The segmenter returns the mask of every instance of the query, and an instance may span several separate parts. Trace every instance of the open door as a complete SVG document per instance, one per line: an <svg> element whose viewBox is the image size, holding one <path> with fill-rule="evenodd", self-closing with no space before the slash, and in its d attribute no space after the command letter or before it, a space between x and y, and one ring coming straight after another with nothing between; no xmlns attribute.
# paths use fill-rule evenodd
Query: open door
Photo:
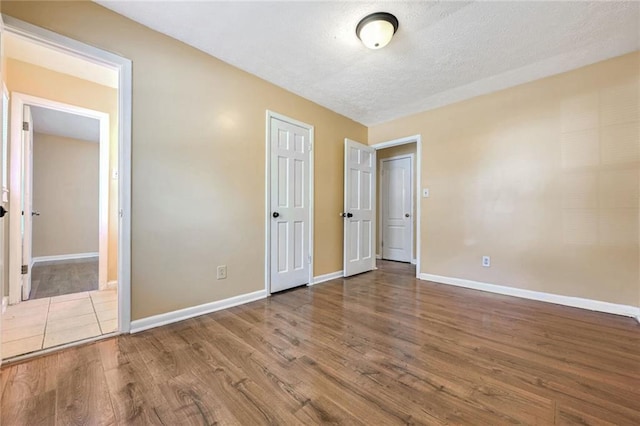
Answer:
<svg viewBox="0 0 640 426"><path fill-rule="evenodd" d="M375 220L376 156L375 149L366 145L345 138L344 200L344 211L342 215L344 219L344 246L343 250L344 256L343 273L345 277L369 271L375 269L375 257L374 253L375 239L374 228Z"/></svg>
<svg viewBox="0 0 640 426"><path fill-rule="evenodd" d="M23 184L22 199L22 225L22 300L28 300L31 292L31 269L32 247L32 221L33 209L32 205L33 167L33 158L32 154L33 144L33 126L30 106L23 105L23 155L22 180Z"/></svg>

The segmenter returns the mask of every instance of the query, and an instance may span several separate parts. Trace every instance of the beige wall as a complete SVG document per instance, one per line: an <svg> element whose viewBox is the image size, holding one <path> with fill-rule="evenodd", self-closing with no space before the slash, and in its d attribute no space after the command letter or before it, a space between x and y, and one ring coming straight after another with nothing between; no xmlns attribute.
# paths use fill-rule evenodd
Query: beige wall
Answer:
<svg viewBox="0 0 640 426"><path fill-rule="evenodd" d="M34 133L33 154L33 207L41 213L33 221L33 257L99 252L99 143L91 142L39 133Z"/></svg>
<svg viewBox="0 0 640 426"><path fill-rule="evenodd" d="M382 181L381 170L382 160L393 157L410 154L414 154L413 173L413 181L414 187L412 192L413 206L412 216L413 226L413 255L416 256L416 233L417 229L416 224L416 210L417 206L415 192L416 194L417 176L417 171L416 142L378 150L376 151L377 163L377 200L381 200L381 187ZM378 201L376 206L377 212L376 216L378 223L376 226L377 243L376 252L379 256L382 254L381 238L380 231L380 222L382 218L380 207L380 202Z"/></svg>
<svg viewBox="0 0 640 426"><path fill-rule="evenodd" d="M415 134L422 134L422 187L430 187L430 198L422 200L421 272L629 305L640 305L639 264L639 144L640 54L636 52L570 72L369 128L369 144ZM483 254L492 256L491 268L480 267Z"/></svg>
<svg viewBox="0 0 640 426"><path fill-rule="evenodd" d="M345 137L366 142L366 127L242 71L188 46L89 2L3 2L3 13L124 56L133 61L132 234L132 319L136 319L264 289L264 224L265 110L269 109L315 126L315 255L314 274L318 275L342 270L342 219L337 215L342 210L343 141ZM228 279L216 281L216 265L228 265Z"/></svg>
<svg viewBox="0 0 640 426"><path fill-rule="evenodd" d="M8 58L6 69L6 81L9 92L14 91L60 102L108 113L110 130L110 169L117 167L118 162L117 139L117 90L88 81L23 62ZM118 221L117 181L110 179L109 184L109 229L108 260L108 281L117 280L117 243Z"/></svg>

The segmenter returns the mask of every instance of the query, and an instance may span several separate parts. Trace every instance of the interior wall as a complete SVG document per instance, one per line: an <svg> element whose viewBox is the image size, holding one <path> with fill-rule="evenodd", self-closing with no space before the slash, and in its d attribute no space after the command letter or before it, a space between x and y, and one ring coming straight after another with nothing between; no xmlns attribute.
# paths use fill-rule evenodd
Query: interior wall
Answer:
<svg viewBox="0 0 640 426"><path fill-rule="evenodd" d="M640 139L639 135L640 53L636 52L579 69L452 105L374 126L369 129L370 144L415 134L422 134L422 187L430 187L430 198L422 199L421 272L627 305L640 305L639 246ZM492 267L482 268L482 255L491 255Z"/></svg>
<svg viewBox="0 0 640 426"><path fill-rule="evenodd" d="M117 89L105 86L23 62L8 58L6 69L7 74L6 79L8 90L31 95L107 113L109 114L110 170L117 168L118 161L117 140L118 123L117 110ZM117 280L118 208L118 181L110 178L109 185L109 232L108 255L108 281Z"/></svg>
<svg viewBox="0 0 640 426"><path fill-rule="evenodd" d="M41 213L33 219L33 257L93 253L97 253L99 249L99 143L34 132L33 151L33 208Z"/></svg>
<svg viewBox="0 0 640 426"><path fill-rule="evenodd" d="M415 142L396 146L382 149L376 151L377 163L377 200L381 200L382 177L381 173L382 169L382 160L398 156L412 154L414 155L412 172L413 176L413 181L414 187L412 193L413 207L413 211L411 212L413 225L413 256L416 256L417 226L416 222L417 214L417 207L415 186L418 185L417 180L417 155L416 157L417 144ZM376 251L377 255L382 255L382 237L380 233L380 224L382 217L380 206L380 202L378 202L376 207L377 211L376 217L378 222L376 225L376 240L377 244Z"/></svg>
<svg viewBox="0 0 640 426"><path fill-rule="evenodd" d="M314 275L320 275L342 270L343 220L338 216L343 204L343 142L345 137L366 142L366 127L225 63L169 37L160 34L91 2L3 2L3 13L129 58L133 61L132 199L132 320L264 289L265 187L265 121L267 109L313 125L315 129L315 208ZM221 281L215 280L217 265L228 265L228 279Z"/></svg>

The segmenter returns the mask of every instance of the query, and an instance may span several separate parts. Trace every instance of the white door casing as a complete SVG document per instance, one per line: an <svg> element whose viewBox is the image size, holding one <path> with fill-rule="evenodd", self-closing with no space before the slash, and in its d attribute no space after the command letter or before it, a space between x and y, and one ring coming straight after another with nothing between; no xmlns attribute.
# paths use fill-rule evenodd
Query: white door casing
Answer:
<svg viewBox="0 0 640 426"><path fill-rule="evenodd" d="M22 295L22 300L28 300L31 292L31 274L32 242L33 200L32 196L33 182L33 124L30 107L27 105L23 105L23 122L26 127L23 127L22 136L22 186L23 184L21 201L22 205L22 266L25 270L22 273L21 281Z"/></svg>
<svg viewBox="0 0 640 426"><path fill-rule="evenodd" d="M310 283L311 260L310 237L311 233L310 162L310 152L312 147L311 136L312 129L300 125L283 117L271 114L267 117L269 121L270 169L269 185L270 242L269 244L270 280L269 292L275 292Z"/></svg>
<svg viewBox="0 0 640 426"><path fill-rule="evenodd" d="M118 130L117 134L118 146L118 196L119 218L118 241L118 329L121 333L130 331L131 313L131 172L132 84L132 65L131 60L17 19L10 16L2 15L5 31L59 51L70 53L94 63L111 68L118 73L118 111L117 116ZM19 289L13 289L20 281L13 275L21 273L11 266L19 263L21 255L19 250L9 250L9 303L18 303L20 298ZM20 216L14 211L19 208L14 183L20 184L13 178L13 169L9 181L9 216ZM16 137L13 124L16 112L12 98L11 107L11 131L10 144L12 148ZM10 221L9 244L14 240L13 235L19 232L19 221ZM10 160L12 164L20 155L20 151L11 149Z"/></svg>
<svg viewBox="0 0 640 426"><path fill-rule="evenodd" d="M345 138L344 195L344 210L343 214L344 228L344 242L343 253L344 257L343 272L345 277L369 271L375 269L375 238L374 227L375 219L376 157L375 148Z"/></svg>
<svg viewBox="0 0 640 426"><path fill-rule="evenodd" d="M381 235L382 255L383 259L407 262L412 262L413 233L412 202L413 196L412 183L413 177L412 158L408 156L386 159L381 162L381 175L382 179L381 192L381 214L382 230Z"/></svg>

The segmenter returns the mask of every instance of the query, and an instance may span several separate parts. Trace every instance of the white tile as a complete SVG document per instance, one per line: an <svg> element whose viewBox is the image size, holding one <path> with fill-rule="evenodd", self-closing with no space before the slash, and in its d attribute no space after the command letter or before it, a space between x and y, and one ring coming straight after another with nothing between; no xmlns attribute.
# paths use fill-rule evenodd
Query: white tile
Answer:
<svg viewBox="0 0 640 426"><path fill-rule="evenodd" d="M93 305L90 299L80 299L56 303L51 305L49 313L49 319L53 320L83 315L93 312Z"/></svg>
<svg viewBox="0 0 640 426"><path fill-rule="evenodd" d="M58 296L52 297L51 299L51 303L57 303L72 300L82 299L89 298L89 292L80 292L78 293L74 293Z"/></svg>
<svg viewBox="0 0 640 426"><path fill-rule="evenodd" d="M45 328L44 322L39 324L25 327L18 327L11 329L3 329L2 334L2 342L4 343L8 342L27 338L44 334Z"/></svg>
<svg viewBox="0 0 640 426"><path fill-rule="evenodd" d="M33 307L37 306L46 305L48 306L50 302L51 297L44 297L46 298L42 298L25 301L19 303L15 305L11 305L8 307L9 309L15 307Z"/></svg>
<svg viewBox="0 0 640 426"><path fill-rule="evenodd" d="M100 302L95 302L94 300L94 308L96 312L112 310L113 311L117 311L117 301L105 302L104 303Z"/></svg>
<svg viewBox="0 0 640 426"><path fill-rule="evenodd" d="M118 324L117 323L117 319L112 319L114 320L107 320L100 322L100 327L103 335L104 334L105 334L117 331Z"/></svg>
<svg viewBox="0 0 640 426"><path fill-rule="evenodd" d="M2 344L2 355L4 359L24 354L42 349L43 335L41 335L13 341Z"/></svg>
<svg viewBox="0 0 640 426"><path fill-rule="evenodd" d="M49 308L49 305L26 305L20 304L8 307L3 315L3 318L8 319L20 317L30 317L39 315L46 314Z"/></svg>
<svg viewBox="0 0 640 426"><path fill-rule="evenodd" d="M44 326L46 322L47 318L47 313L45 312L43 313L39 313L38 315L9 318L5 315L3 319L2 327L3 333L8 330L10 330L18 328L36 326L40 325Z"/></svg>
<svg viewBox="0 0 640 426"><path fill-rule="evenodd" d="M115 310L97 311L96 314L100 322L117 319L117 310L113 309Z"/></svg>
<svg viewBox="0 0 640 426"><path fill-rule="evenodd" d="M102 303L112 301L117 301L117 292L115 291L109 290L105 290L103 291L94 291L90 293L90 295L95 304L96 303Z"/></svg>
<svg viewBox="0 0 640 426"><path fill-rule="evenodd" d="M47 333L60 331L97 323L97 318L94 312L77 316L65 318L54 319L50 319L47 321L46 330Z"/></svg>
<svg viewBox="0 0 640 426"><path fill-rule="evenodd" d="M97 323L93 324L77 327L71 329L58 331L45 334L44 344L43 348L47 348L77 341L101 335L100 329Z"/></svg>

